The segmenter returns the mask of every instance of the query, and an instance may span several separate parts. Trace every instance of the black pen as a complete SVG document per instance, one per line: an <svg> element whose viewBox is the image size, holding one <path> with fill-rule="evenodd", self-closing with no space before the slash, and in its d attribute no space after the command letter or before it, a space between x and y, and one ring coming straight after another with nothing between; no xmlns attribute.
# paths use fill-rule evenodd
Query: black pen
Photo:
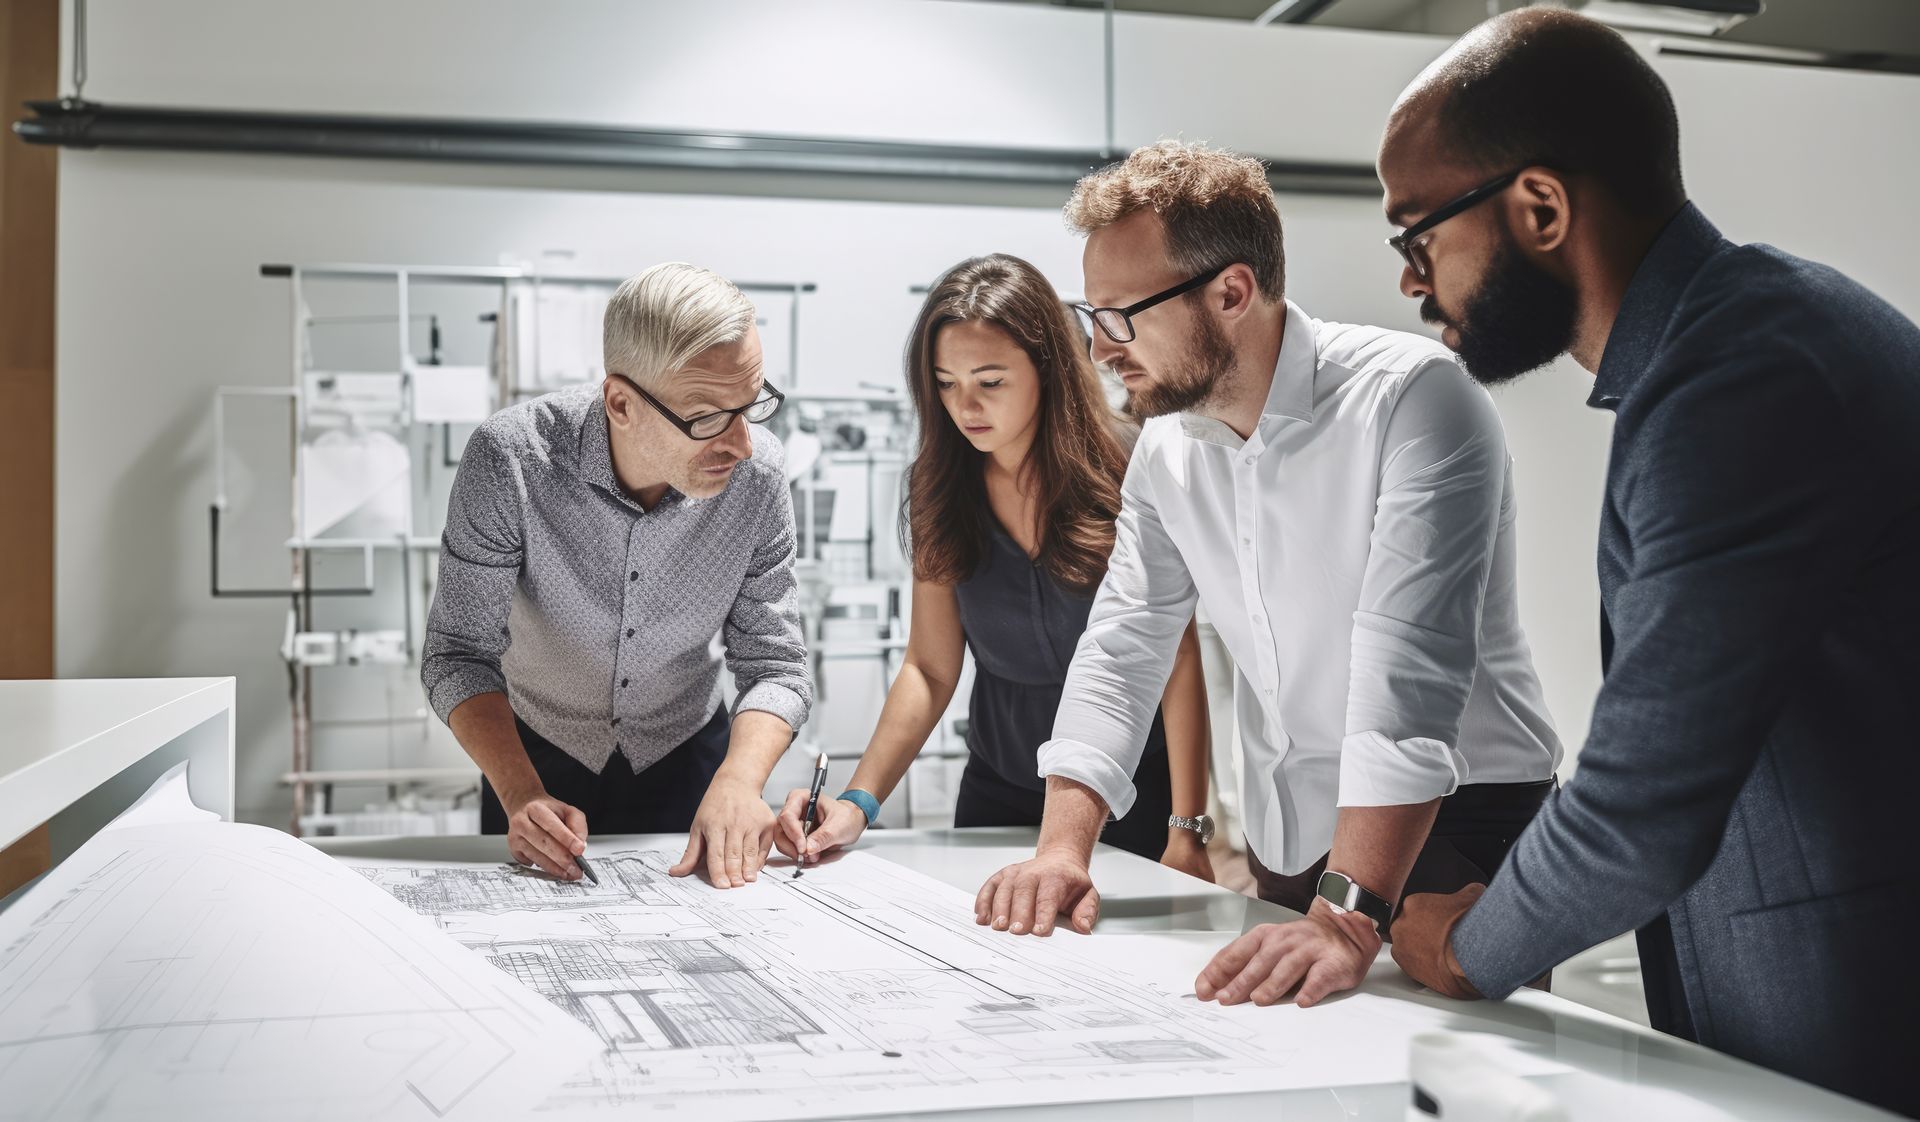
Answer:
<svg viewBox="0 0 1920 1122"><path fill-rule="evenodd" d="M817 807L820 794L825 780L828 758L822 751L817 757L816 768L803 821L803 839L810 834L816 823ZM805 864L804 844L798 856L793 877L798 878L801 874L800 865Z"/></svg>
<svg viewBox="0 0 1920 1122"><path fill-rule="evenodd" d="M596 886L600 884L599 879L587 861L583 853L574 859L586 878Z"/></svg>

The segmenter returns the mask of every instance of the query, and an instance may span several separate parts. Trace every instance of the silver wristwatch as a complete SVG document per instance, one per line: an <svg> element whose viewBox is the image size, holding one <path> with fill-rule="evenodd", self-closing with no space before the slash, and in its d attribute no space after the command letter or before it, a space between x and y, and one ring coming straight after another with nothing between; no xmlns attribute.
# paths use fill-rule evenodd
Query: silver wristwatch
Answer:
<svg viewBox="0 0 1920 1122"><path fill-rule="evenodd" d="M1169 827L1189 830L1195 832L1203 845L1210 844L1215 832L1215 822L1210 816L1203 814L1197 817L1170 816L1168 821Z"/></svg>

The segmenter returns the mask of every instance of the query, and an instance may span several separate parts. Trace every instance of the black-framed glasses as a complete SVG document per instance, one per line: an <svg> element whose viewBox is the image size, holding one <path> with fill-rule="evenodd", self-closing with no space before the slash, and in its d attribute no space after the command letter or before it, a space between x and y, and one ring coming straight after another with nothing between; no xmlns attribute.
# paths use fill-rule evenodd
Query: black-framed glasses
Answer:
<svg viewBox="0 0 1920 1122"><path fill-rule="evenodd" d="M1422 238L1440 224L1493 197L1512 183L1526 168L1534 165L1528 164L1486 182L1429 213L1426 217L1386 240L1386 244L1393 248L1420 279L1430 279L1431 262L1426 253L1426 245Z"/></svg>
<svg viewBox="0 0 1920 1122"><path fill-rule="evenodd" d="M1123 344L1132 342L1136 337L1131 318L1157 305L1196 289L1210 282L1227 268L1226 263L1209 271L1126 307L1095 307L1083 301L1072 306L1081 317L1088 334L1092 338L1092 326L1097 324L1102 332L1115 343Z"/></svg>
<svg viewBox="0 0 1920 1122"><path fill-rule="evenodd" d="M690 418L682 417L624 375L610 373L626 382L649 404L691 439L698 441L715 439L726 432L736 416L743 416L751 423L762 423L772 418L778 411L784 401L784 395L770 384L763 384L764 396L742 407L703 413Z"/></svg>

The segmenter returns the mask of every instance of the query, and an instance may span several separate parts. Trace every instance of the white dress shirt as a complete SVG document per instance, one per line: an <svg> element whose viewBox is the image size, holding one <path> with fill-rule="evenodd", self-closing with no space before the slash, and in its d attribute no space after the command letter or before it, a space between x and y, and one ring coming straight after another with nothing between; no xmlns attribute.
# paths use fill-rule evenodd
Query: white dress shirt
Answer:
<svg viewBox="0 0 1920 1122"><path fill-rule="evenodd" d="M1264 866L1290 875L1304 870L1329 851L1338 806L1411 805L1452 793L1462 783L1536 782L1550 777L1562 754L1518 619L1513 483L1503 429L1492 400L1437 342L1406 333L1313 320L1289 301L1282 347L1257 430L1245 441L1220 421L1186 413L1148 421L1131 458L1108 572L1074 656L1051 739L1039 751L1039 772L1084 782L1122 816L1134 802L1133 774L1187 620L1201 602L1237 665L1234 705L1244 756L1242 797L1249 843Z"/></svg>

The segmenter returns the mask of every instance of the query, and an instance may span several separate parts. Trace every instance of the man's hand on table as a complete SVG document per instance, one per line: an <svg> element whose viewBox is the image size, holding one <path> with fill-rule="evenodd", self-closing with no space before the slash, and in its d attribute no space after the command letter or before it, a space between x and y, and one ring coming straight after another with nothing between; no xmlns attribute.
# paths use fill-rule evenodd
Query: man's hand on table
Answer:
<svg viewBox="0 0 1920 1122"><path fill-rule="evenodd" d="M1451 948L1451 933L1455 926L1485 891L1485 885L1473 884L1451 894L1424 893L1407 896L1394 926L1393 959L1407 975L1433 991L1457 999L1469 1000L1483 997L1466 978Z"/></svg>
<svg viewBox="0 0 1920 1122"><path fill-rule="evenodd" d="M586 815L579 809L539 791L506 805L511 808L507 840L510 855L518 864L535 866L562 880L577 880L583 875L574 858L584 852L588 832Z"/></svg>
<svg viewBox="0 0 1920 1122"><path fill-rule="evenodd" d="M1035 858L1002 868L985 883L976 897L976 923L1016 934L1050 935L1060 914L1068 914L1075 931L1090 933L1099 915L1099 895L1092 882L1087 860L1073 851L1049 850L1037 853Z"/></svg>
<svg viewBox="0 0 1920 1122"><path fill-rule="evenodd" d="M1264 924L1253 928L1222 949L1195 980L1195 996L1229 1005L1250 1001L1260 1006L1273 1005L1295 990L1294 1003L1302 1007L1312 1006L1327 996L1360 985L1383 943L1371 920L1357 912L1337 913L1326 900L1316 898L1304 919L1282 924Z"/></svg>
<svg viewBox="0 0 1920 1122"><path fill-rule="evenodd" d="M711 883L718 888L740 887L756 878L766 860L775 835L776 817L763 800L760 787L725 776L724 772L714 778L697 811L689 833L689 845L679 862L668 870L670 876L683 877L695 871L704 862Z"/></svg>

